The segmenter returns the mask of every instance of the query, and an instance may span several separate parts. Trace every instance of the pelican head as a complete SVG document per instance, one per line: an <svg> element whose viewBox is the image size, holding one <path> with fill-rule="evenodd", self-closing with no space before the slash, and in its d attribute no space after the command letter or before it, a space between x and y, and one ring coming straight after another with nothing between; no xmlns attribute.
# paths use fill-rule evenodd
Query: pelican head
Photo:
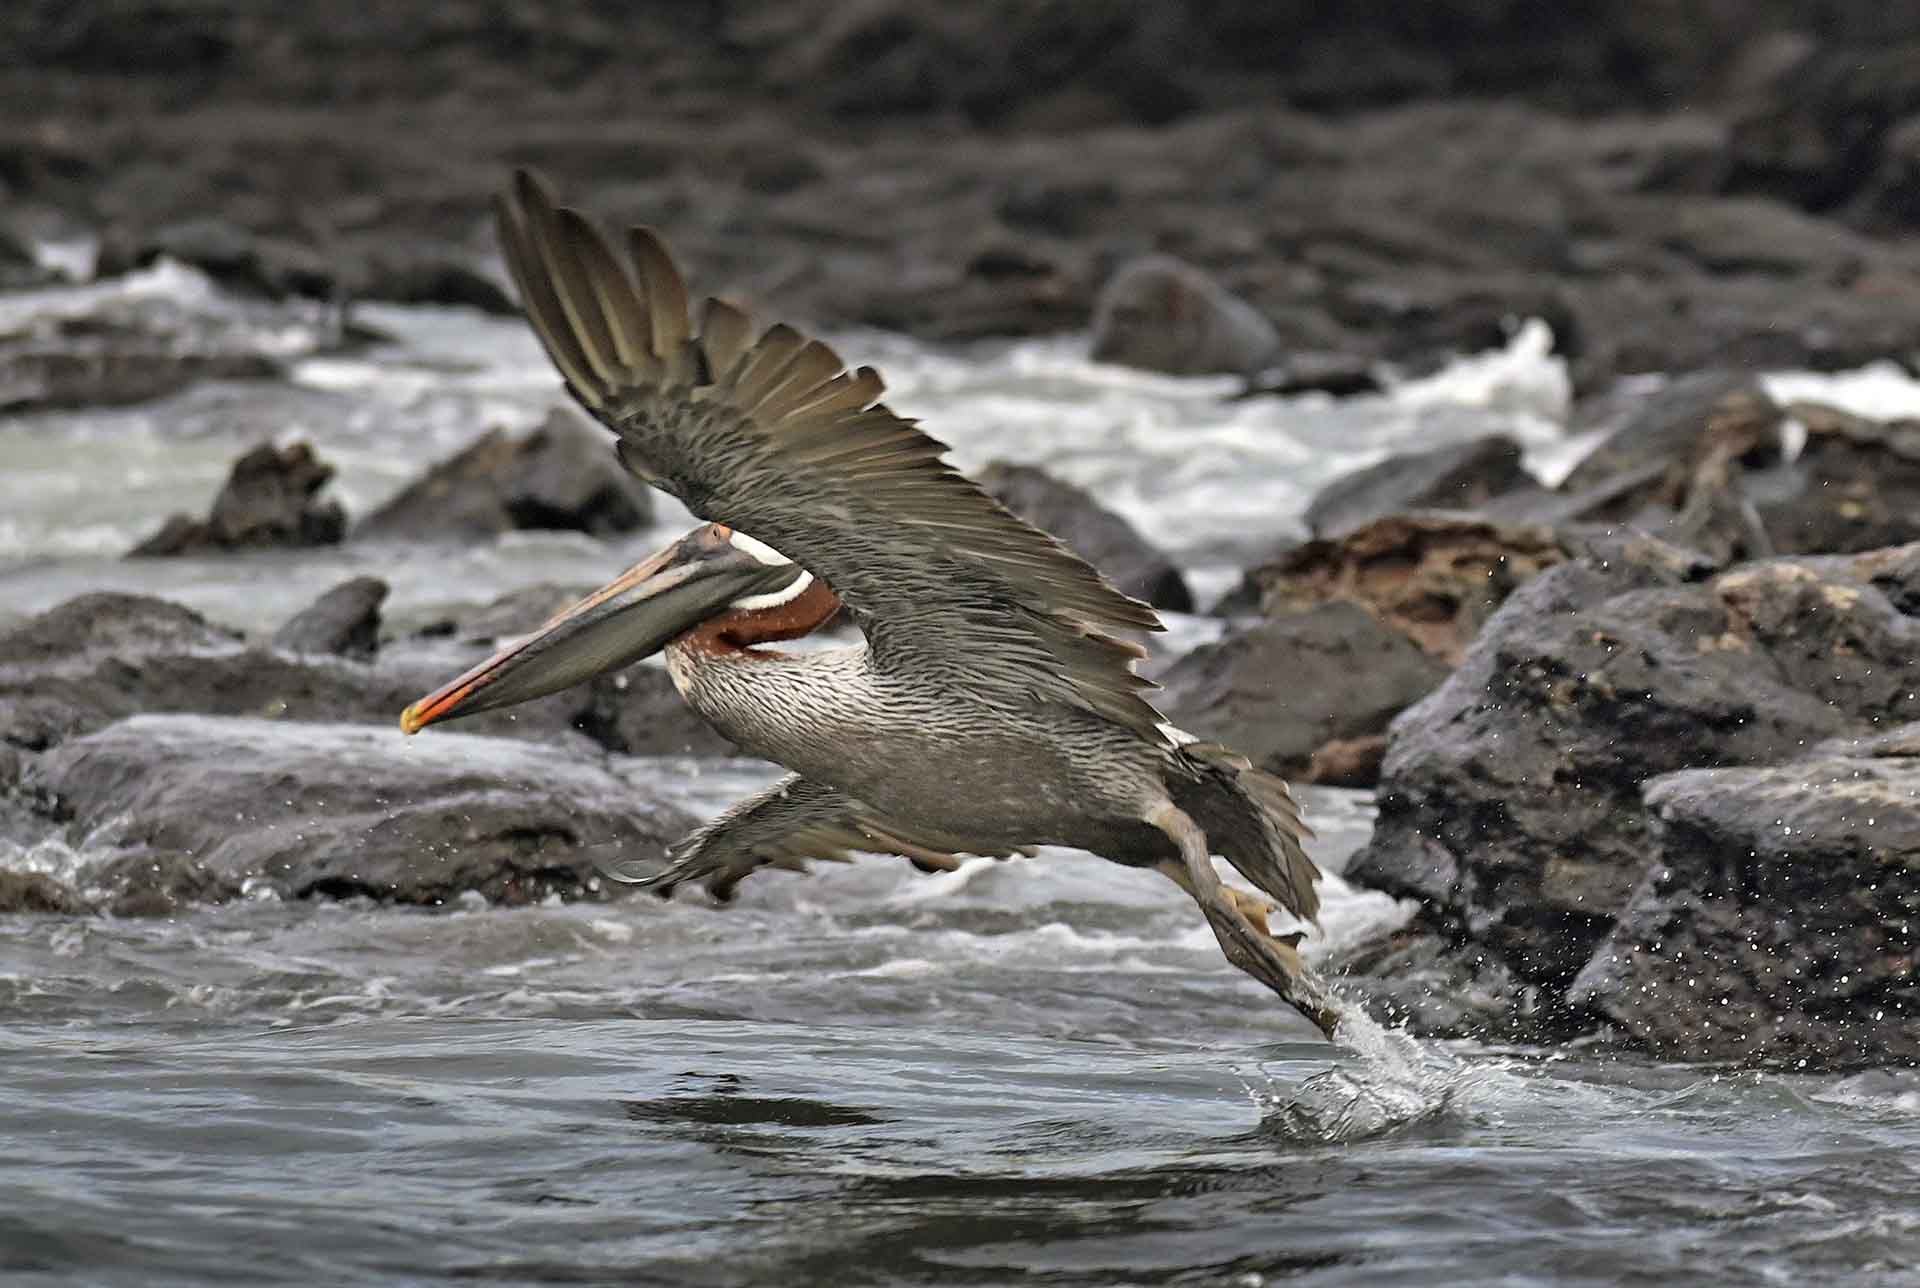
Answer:
<svg viewBox="0 0 1920 1288"><path fill-rule="evenodd" d="M759 615L793 603L815 585L812 575L763 543L722 525L709 524L692 532L548 621L532 634L497 653L403 711L399 724L408 735L437 722L514 705L554 693L603 673L625 667L660 650L677 638L727 614Z"/></svg>

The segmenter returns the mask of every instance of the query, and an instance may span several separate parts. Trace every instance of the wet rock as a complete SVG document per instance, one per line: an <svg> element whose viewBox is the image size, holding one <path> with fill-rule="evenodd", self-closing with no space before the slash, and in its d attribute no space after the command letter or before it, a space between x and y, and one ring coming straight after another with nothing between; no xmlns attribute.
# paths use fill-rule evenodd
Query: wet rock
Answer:
<svg viewBox="0 0 1920 1288"><path fill-rule="evenodd" d="M280 364L261 354L182 353L159 347L113 343L85 343L54 345L0 345L0 411L20 412L78 407L136 404L172 394L203 380L266 380L284 374Z"/></svg>
<svg viewBox="0 0 1920 1288"><path fill-rule="evenodd" d="M1565 1031L1567 1026L1542 1004L1542 989L1515 976L1499 959L1472 945L1459 945L1429 931L1406 929L1355 947L1330 964L1342 977L1344 991L1355 992L1375 1019L1421 1037L1470 1037L1484 1041L1539 1041L1547 1030Z"/></svg>
<svg viewBox="0 0 1920 1288"><path fill-rule="evenodd" d="M1705 372L1676 378L1629 409L1619 425L1564 478L1559 490L1565 496L1583 500L1563 513L1566 518L1627 518L1655 503L1676 511L1684 504L1693 475L1707 457L1717 453L1753 468L1779 459L1782 413L1749 374Z"/></svg>
<svg viewBox="0 0 1920 1288"><path fill-rule="evenodd" d="M1330 740L1315 750L1306 768L1300 775L1301 780L1330 787L1371 788L1377 784L1387 741L1382 733Z"/></svg>
<svg viewBox="0 0 1920 1288"><path fill-rule="evenodd" d="M372 657L377 649L381 622L380 607L390 591L386 582L376 577L356 577L334 586L284 624L272 638L271 647L291 652L331 654L365 659Z"/></svg>
<svg viewBox="0 0 1920 1288"><path fill-rule="evenodd" d="M1648 778L1687 768L1775 764L1801 755L1816 741L1915 717L1909 662L1920 639L1920 547L1908 546L1849 558L1777 560L1744 565L1702 583L1684 558L1644 542L1552 569L1517 591L1486 626L1453 676L1393 724L1382 772L1376 833L1349 868L1350 879L1424 901L1423 924L1491 952L1517 974L1558 994L1586 964L1646 871L1653 841L1639 794Z"/></svg>
<svg viewBox="0 0 1920 1288"><path fill-rule="evenodd" d="M1009 510L1051 534L1095 566L1122 591L1164 610L1191 612L1195 602L1178 568L1123 518L1104 507L1082 488L1054 478L1036 467L994 461L975 477L979 485Z"/></svg>
<svg viewBox="0 0 1920 1288"><path fill-rule="evenodd" d="M103 910L115 917L167 917L193 906L229 902L243 894L242 882L235 875L217 872L193 856L173 851L156 853L136 846L132 851L100 862L87 871L88 884L105 896Z"/></svg>
<svg viewBox="0 0 1920 1288"><path fill-rule="evenodd" d="M1760 501L1757 508L1768 535L1783 553L1848 553L1920 539L1920 420L1874 421L1827 406L1795 403L1788 412L1807 429L1806 443L1790 474L1795 488L1789 495Z"/></svg>
<svg viewBox="0 0 1920 1288"><path fill-rule="evenodd" d="M1643 797L1650 820L1652 868L1570 990L1570 1001L1598 1011L1661 1057L1690 1060L1764 1061L1814 1069L1912 1062L1920 1058L1920 768L1910 748L1879 756L1869 739L1858 754L1826 754L1776 767L1688 770L1649 781Z"/></svg>
<svg viewBox="0 0 1920 1288"><path fill-rule="evenodd" d="M441 904L470 890L507 905L536 902L548 896L599 897L608 892L596 874L596 860L661 854L694 820L594 764L578 761L543 745L443 735L438 755L424 756L397 731L188 716L139 716L67 743L38 760L32 786L58 801L72 831L94 847L123 847L133 853L186 855L222 883L269 888L286 898L367 896L397 903Z"/></svg>
<svg viewBox="0 0 1920 1288"><path fill-rule="evenodd" d="M1347 600L1362 604L1433 657L1449 665L1457 662L1484 622L1515 588L1567 558L1566 548L1550 527L1503 523L1459 515L1430 513L1396 515L1370 522L1335 540L1310 540L1247 572L1235 604L1254 604L1269 618L1331 601Z"/></svg>
<svg viewBox="0 0 1920 1288"><path fill-rule="evenodd" d="M76 892L44 873L0 870L0 915L26 913L73 915L87 912L91 909Z"/></svg>
<svg viewBox="0 0 1920 1288"><path fill-rule="evenodd" d="M1281 616L1192 651L1162 675L1158 703L1174 724L1199 736L1223 742L1271 771L1299 778L1323 751L1322 766L1330 771L1336 767L1328 744L1380 734L1400 711L1426 695L1445 679L1449 669L1357 603L1335 602Z"/></svg>
<svg viewBox="0 0 1920 1288"><path fill-rule="evenodd" d="M1235 397L1244 398L1262 396L1292 397L1310 393L1324 393L1336 399L1381 392L1384 388L1372 360L1361 356L1346 354L1294 353L1278 366L1266 369L1250 377L1248 387Z"/></svg>
<svg viewBox="0 0 1920 1288"><path fill-rule="evenodd" d="M1102 289L1094 304L1092 356L1097 360L1175 374L1253 373L1275 362L1281 343L1272 323L1200 269L1169 256L1154 255L1124 265Z"/></svg>
<svg viewBox="0 0 1920 1288"><path fill-rule="evenodd" d="M239 457L205 521L174 515L159 531L128 553L133 556L165 556L247 548L331 545L342 540L346 524L344 511L338 501L318 499L317 494L333 476L333 467L319 459L308 444L297 443L281 448L266 442Z"/></svg>
<svg viewBox="0 0 1920 1288"><path fill-rule="evenodd" d="M335 275L326 262L316 251L290 240L258 234L218 218L200 216L132 236L116 235L103 239L97 269L101 276L111 276L149 265L162 256L196 266L222 286L275 299L296 295L325 298L335 293Z"/></svg>
<svg viewBox="0 0 1920 1288"><path fill-rule="evenodd" d="M574 414L557 407L540 427L518 440L499 430L490 431L465 449L434 466L356 528L355 536L385 539L472 539L517 529L563 529L605 536L634 531L649 522L653 507L648 487L620 466L604 433L582 424Z"/></svg>
<svg viewBox="0 0 1920 1288"><path fill-rule="evenodd" d="M1315 537L1338 538L1371 521L1393 514L1419 510L1475 511L1497 496L1538 484L1523 466L1521 445L1505 435L1489 435L1420 452L1402 453L1333 480L1317 494L1304 515L1308 527Z"/></svg>
<svg viewBox="0 0 1920 1288"><path fill-rule="evenodd" d="M403 304L464 306L495 314L512 315L519 309L502 285L478 267L473 254L457 246L429 238L411 238L380 235L355 248L357 265L348 285L354 298Z"/></svg>

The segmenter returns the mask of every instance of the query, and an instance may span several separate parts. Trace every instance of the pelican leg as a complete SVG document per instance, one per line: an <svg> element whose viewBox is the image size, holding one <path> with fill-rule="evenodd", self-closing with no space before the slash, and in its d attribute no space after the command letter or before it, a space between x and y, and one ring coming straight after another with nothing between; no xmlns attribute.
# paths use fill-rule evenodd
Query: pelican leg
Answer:
<svg viewBox="0 0 1920 1288"><path fill-rule="evenodd" d="M1181 859L1164 861L1157 867L1198 903L1228 961L1275 992L1331 1038L1340 1019L1340 1011L1320 981L1300 957L1295 947L1298 936L1276 937L1268 929L1266 918L1269 906L1265 901L1225 885L1214 870L1205 834L1188 814L1169 803L1156 808L1146 820L1170 838L1180 850Z"/></svg>

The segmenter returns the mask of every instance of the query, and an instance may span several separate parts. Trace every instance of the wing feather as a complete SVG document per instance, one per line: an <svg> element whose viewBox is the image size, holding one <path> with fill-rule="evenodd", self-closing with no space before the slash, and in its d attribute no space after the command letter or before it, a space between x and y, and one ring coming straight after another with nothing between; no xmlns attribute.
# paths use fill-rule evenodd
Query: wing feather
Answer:
<svg viewBox="0 0 1920 1288"><path fill-rule="evenodd" d="M632 229L622 263L590 221L556 207L542 184L522 174L501 209L501 239L534 329L579 401L619 435L619 456L639 477L676 495L696 514L747 532L799 562L829 584L861 621L877 665L1023 712L1037 701L1068 704L1120 723L1159 743L1160 717L1140 693L1150 686L1130 669L1141 651L1114 633L1162 628L1152 608L1123 594L1057 541L1011 514L943 460L946 446L879 402L884 382L870 367L849 372L830 347L780 323L755 338L745 314L717 300L704 303L700 336L690 334L685 283L656 233Z"/></svg>
<svg viewBox="0 0 1920 1288"><path fill-rule="evenodd" d="M771 786L742 800L671 847L666 868L652 873L635 861L604 866L607 876L665 896L684 884L701 883L715 899L728 900L739 882L764 867L805 873L809 860L848 861L855 852L900 854L924 870L952 870L970 849L940 834L886 820L834 788L792 774ZM1002 858L1019 851L1001 850L986 857Z"/></svg>

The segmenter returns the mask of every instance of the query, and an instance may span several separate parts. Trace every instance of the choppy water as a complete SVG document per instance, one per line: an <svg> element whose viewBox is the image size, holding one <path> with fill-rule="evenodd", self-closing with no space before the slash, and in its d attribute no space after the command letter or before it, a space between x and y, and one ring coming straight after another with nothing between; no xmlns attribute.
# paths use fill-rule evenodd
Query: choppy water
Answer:
<svg viewBox="0 0 1920 1288"><path fill-rule="evenodd" d="M725 912L693 902L494 909L474 898L446 913L253 901L161 921L0 917L0 1277L8 1283L368 1282L969 1284L1920 1283L1920 1075L1891 1070L1837 1078L1673 1068L1596 1052L1505 1051L1371 1033L1336 1051L1221 961L1208 933L1166 883L1080 856L1053 854L924 879L881 861L752 882ZM0 426L0 622L102 585L157 591L240 627L268 628L342 575L373 570L393 582L396 617L542 580L596 581L684 521L611 548L579 537L523 536L452 553L403 547L129 564L111 558L174 509L203 509L237 449L265 436L314 439L359 513L484 426L537 421L556 389L520 328L456 311L367 310L397 341L351 358L303 356L317 333L296 316L251 322L296 363L296 384L207 386L139 408L23 416ZM1318 483L1392 447L1508 428L1549 464L1566 461L1564 376L1528 331L1509 350L1375 400L1222 403L1223 383L1164 380L1087 365L1072 340L940 353L888 336L845 336L842 348L889 372L896 406L927 421L971 465L999 455L1040 463L1097 491L1218 589L1238 558L1288 534ZM707 813L766 776L751 764L630 761L621 766ZM1364 797L1310 792L1321 858L1336 869L1369 825ZM1348 942L1403 915L1391 902L1329 879L1328 942ZM1791 387L1881 411L1914 399L1913 385L1885 371ZM0 848L0 864L85 880L87 847ZM189 273L162 268L140 287L215 313L229 307ZM71 292L0 304L27 311L71 305Z"/></svg>

